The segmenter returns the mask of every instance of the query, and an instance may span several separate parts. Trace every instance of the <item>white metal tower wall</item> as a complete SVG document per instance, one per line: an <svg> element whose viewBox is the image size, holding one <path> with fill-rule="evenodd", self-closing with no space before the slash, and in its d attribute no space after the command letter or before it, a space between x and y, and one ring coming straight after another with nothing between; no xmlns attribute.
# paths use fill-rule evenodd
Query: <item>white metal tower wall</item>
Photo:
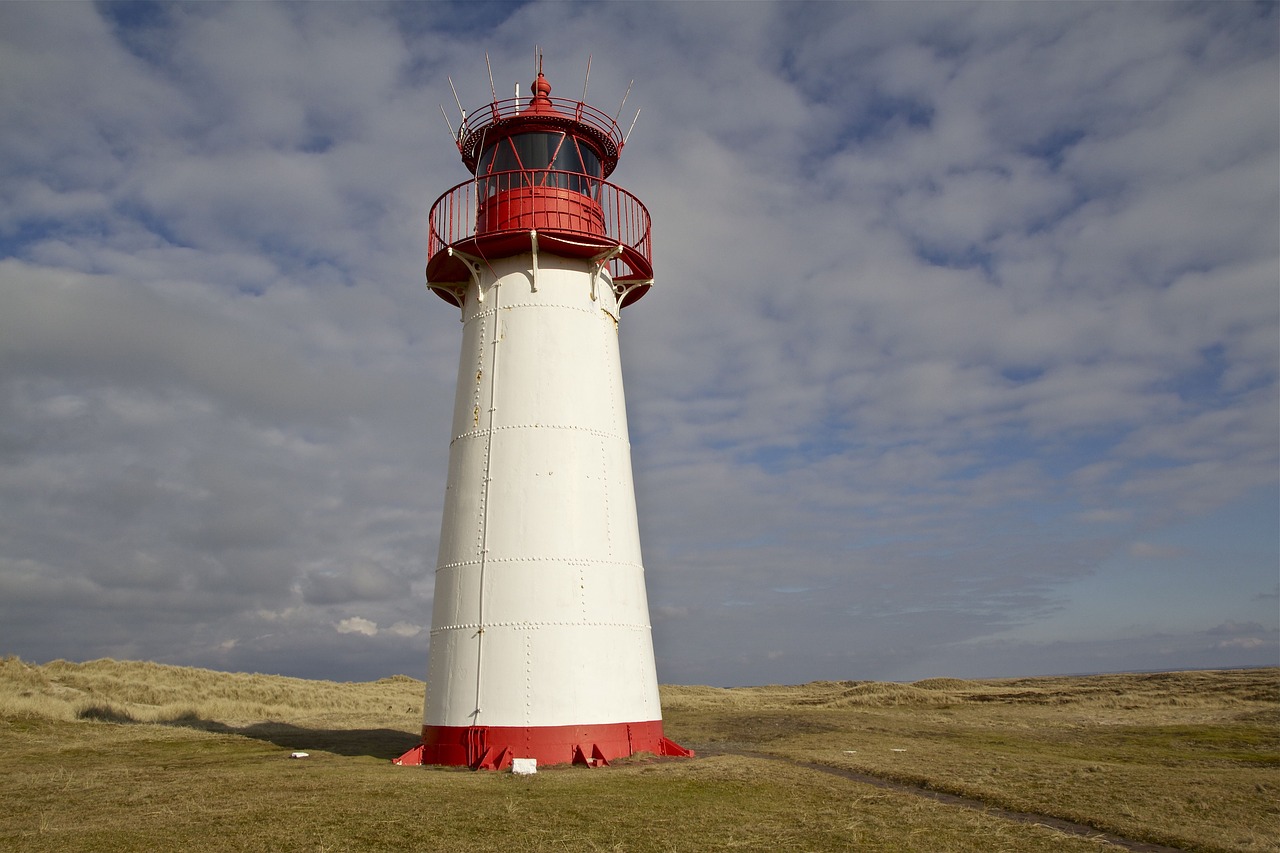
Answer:
<svg viewBox="0 0 1280 853"><path fill-rule="evenodd" d="M618 304L606 269L593 276L591 262L540 254L533 282L534 258L525 254L481 264L479 283L472 281L463 306L464 326L435 589L424 723L429 726L548 726L661 720L637 520L617 332Z"/></svg>

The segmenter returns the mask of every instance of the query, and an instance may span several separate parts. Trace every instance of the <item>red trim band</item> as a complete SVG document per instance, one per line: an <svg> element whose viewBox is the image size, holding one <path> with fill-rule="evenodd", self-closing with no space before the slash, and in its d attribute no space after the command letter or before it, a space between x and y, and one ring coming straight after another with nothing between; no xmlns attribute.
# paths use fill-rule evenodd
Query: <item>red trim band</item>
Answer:
<svg viewBox="0 0 1280 853"><path fill-rule="evenodd" d="M490 726L459 727L423 725L421 744L394 761L398 764L409 765L430 764L501 770L509 766L512 758L535 758L540 765L571 763L592 766L607 765L610 760L644 752L667 756L691 757L693 753L664 737L661 720L639 722L583 725L522 727Z"/></svg>

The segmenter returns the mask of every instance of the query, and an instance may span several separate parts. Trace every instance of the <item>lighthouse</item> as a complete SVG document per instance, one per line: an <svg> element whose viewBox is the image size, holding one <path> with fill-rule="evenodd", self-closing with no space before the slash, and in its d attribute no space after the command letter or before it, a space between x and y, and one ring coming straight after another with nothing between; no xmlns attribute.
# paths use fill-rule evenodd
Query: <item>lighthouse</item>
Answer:
<svg viewBox="0 0 1280 853"><path fill-rule="evenodd" d="M621 310L643 297L653 284L650 216L639 199L608 181L626 141L615 119L581 101L555 98L540 66L529 97L498 100L464 115L454 140L472 177L442 194L430 211L427 287L461 313L462 337L435 583L422 741L398 762L503 769L515 759L535 759L538 764L601 764L642 751L666 756L691 754L664 736L636 511L618 339Z"/></svg>

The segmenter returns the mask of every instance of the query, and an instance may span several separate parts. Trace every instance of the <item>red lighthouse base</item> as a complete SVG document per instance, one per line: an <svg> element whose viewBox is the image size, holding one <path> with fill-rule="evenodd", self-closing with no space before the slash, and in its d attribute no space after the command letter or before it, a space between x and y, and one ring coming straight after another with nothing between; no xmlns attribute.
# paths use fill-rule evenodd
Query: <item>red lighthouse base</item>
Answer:
<svg viewBox="0 0 1280 853"><path fill-rule="evenodd" d="M522 727L482 726L453 727L447 726L423 726L421 743L395 760L394 764L464 766L474 769L502 770L509 767L513 758L535 758L540 765L581 764L594 767L608 764L610 759L627 757L639 752L649 752L659 756L690 757L695 753L678 745L664 736L661 720L639 722L587 725Z"/></svg>

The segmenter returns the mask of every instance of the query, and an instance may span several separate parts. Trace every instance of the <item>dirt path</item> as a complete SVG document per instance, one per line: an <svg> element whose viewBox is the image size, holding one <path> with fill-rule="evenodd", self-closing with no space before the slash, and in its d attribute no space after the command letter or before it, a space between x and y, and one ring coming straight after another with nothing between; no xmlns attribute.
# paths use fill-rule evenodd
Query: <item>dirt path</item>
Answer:
<svg viewBox="0 0 1280 853"><path fill-rule="evenodd" d="M1067 834L1107 843L1137 853L1185 853L1181 849L1121 837L1090 826L1046 815L1013 811L993 806L976 799L932 790L912 784L850 770L753 751L708 748L698 750L698 756L732 755L763 760L782 762L887 790L914 795L943 804L971 809L1018 823L1046 826Z"/></svg>

